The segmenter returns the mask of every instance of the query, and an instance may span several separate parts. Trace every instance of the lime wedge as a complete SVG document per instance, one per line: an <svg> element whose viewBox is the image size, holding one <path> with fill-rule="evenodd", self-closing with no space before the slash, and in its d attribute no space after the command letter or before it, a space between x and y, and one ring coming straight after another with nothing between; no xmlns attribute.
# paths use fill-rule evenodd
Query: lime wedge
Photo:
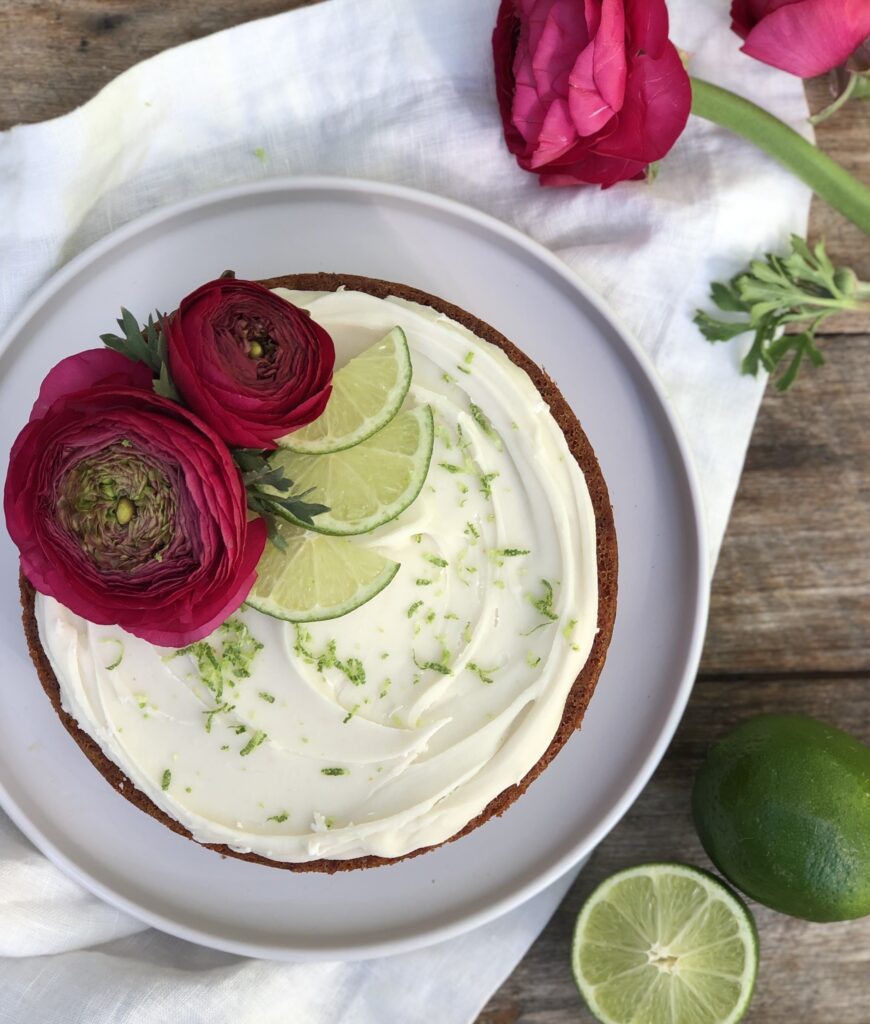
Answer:
<svg viewBox="0 0 870 1024"><path fill-rule="evenodd" d="M572 954L574 978L593 1015L607 1024L732 1024L743 1017L751 998L757 972L758 956L757 932L750 912L729 889L708 873L678 864L648 864L620 872L601 883L584 904L577 921Z"/></svg>
<svg viewBox="0 0 870 1024"><path fill-rule="evenodd" d="M323 536L297 527L285 521L276 520L277 529L286 546L284 550L269 542L257 566L258 577L246 601L250 606L270 616L295 622L309 622L336 618L344 615L370 600L388 585L399 569L399 564L366 547L344 539Z"/></svg>
<svg viewBox="0 0 870 1024"><path fill-rule="evenodd" d="M400 413L382 430L351 448L324 455L301 454L278 451L272 458L272 463L294 481L294 491L307 493L307 500L327 505L330 511L317 515L308 529L331 535L354 535L367 532L395 518L411 504L419 494L427 475L432 455L434 436L433 415L429 406L421 406Z"/></svg>
<svg viewBox="0 0 870 1024"><path fill-rule="evenodd" d="M310 424L277 440L278 446L293 452L322 454L344 450L361 442L386 426L398 412L410 387L412 372L411 360L405 333L396 326L381 340L351 360L334 374L332 392L323 414Z"/></svg>

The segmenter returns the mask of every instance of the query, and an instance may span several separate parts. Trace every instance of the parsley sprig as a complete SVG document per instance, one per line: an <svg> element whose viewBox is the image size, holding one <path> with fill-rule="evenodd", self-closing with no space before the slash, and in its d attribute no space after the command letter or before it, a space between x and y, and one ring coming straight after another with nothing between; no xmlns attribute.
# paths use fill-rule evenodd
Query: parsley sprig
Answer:
<svg viewBox="0 0 870 1024"><path fill-rule="evenodd" d="M811 250L806 241L792 234L790 252L785 256L767 254L763 260L753 260L746 269L726 283L713 282L710 298L721 311L743 315L738 319L719 319L702 310L696 312L694 319L705 338L712 342L724 342L745 333L754 332L754 342L741 363L742 373L755 376L761 367L772 374L783 367L775 386L784 392L794 381L805 358L814 366L823 365L824 357L816 346L816 333L820 325L833 314L846 311L870 311L870 283L861 282L850 268L835 268L821 241ZM780 333L791 324L802 324L804 329L794 333Z"/></svg>

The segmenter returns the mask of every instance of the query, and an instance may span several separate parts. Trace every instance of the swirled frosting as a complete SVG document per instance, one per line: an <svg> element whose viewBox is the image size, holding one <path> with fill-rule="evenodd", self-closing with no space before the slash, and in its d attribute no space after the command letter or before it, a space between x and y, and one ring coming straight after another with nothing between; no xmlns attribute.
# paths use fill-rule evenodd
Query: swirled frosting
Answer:
<svg viewBox="0 0 870 1024"><path fill-rule="evenodd" d="M60 685L63 706L140 790L202 842L217 843L286 863L376 855L395 858L452 837L538 762L559 726L569 692L593 645L598 605L594 516L586 482L548 408L529 378L498 349L427 306L345 290L328 293L282 292L333 334L340 364L400 324L410 343L414 374L409 400L433 407L437 434L431 468L420 498L396 520L355 541L376 547L402 565L392 583L370 602L340 619L297 627L244 608L206 640L180 652L156 647L113 627L93 625L40 594L36 606L39 634Z"/></svg>

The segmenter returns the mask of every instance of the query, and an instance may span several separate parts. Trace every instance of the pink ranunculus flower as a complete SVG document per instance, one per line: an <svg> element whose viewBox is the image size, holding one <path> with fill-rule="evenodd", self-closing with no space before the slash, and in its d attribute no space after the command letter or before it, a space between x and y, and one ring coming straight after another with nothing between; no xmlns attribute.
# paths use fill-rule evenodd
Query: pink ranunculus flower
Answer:
<svg viewBox="0 0 870 1024"><path fill-rule="evenodd" d="M523 169L537 173L542 186L597 184L607 187L624 180L643 178L650 163L659 160L669 151L685 126L691 107L690 81L675 46L668 40L668 16L665 0L502 0L493 37L497 93L507 145Z"/></svg>
<svg viewBox="0 0 870 1024"><path fill-rule="evenodd" d="M4 505L8 530L20 553L21 569L34 587L95 624L116 624L154 644L180 647L206 636L242 604L256 577L255 568L265 545L266 529L263 519L248 520L246 496L239 472L225 444L205 423L176 403L153 394L151 370L115 352L103 349L79 353L60 362L45 378L30 418L13 445L5 487Z"/></svg>
<svg viewBox="0 0 870 1024"><path fill-rule="evenodd" d="M741 51L758 60L803 78L816 77L843 64L870 35L870 0L732 0L731 12L732 28L745 41Z"/></svg>
<svg viewBox="0 0 870 1024"><path fill-rule="evenodd" d="M310 315L256 282L224 278L208 282L183 299L166 324L170 372L185 404L210 425L230 446L274 450L277 439L311 422L322 413L330 394L335 349L329 335Z"/></svg>

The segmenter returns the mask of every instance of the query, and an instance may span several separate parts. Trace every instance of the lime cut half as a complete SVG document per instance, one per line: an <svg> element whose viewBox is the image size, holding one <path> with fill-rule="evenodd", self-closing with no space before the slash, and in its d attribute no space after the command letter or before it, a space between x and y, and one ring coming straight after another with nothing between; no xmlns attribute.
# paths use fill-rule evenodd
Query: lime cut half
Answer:
<svg viewBox="0 0 870 1024"><path fill-rule="evenodd" d="M352 448L321 455L278 452L272 457L273 466L283 470L297 492L307 492L307 500L324 504L330 510L316 516L312 524L304 524L311 530L328 535L355 535L367 532L395 518L418 497L428 472L434 443L433 415L429 406L420 406L400 413L383 429Z"/></svg>
<svg viewBox="0 0 870 1024"><path fill-rule="evenodd" d="M334 374L330 398L322 415L310 424L279 439L277 443L280 448L299 453L322 454L344 450L360 443L385 427L398 412L408 392L412 377L412 365L406 337L401 328L395 327L381 340L351 360Z"/></svg>
<svg viewBox="0 0 870 1024"><path fill-rule="evenodd" d="M732 1024L743 1017L752 996L758 965L757 932L750 912L730 890L707 872L677 864L648 864L622 871L605 880L589 897L577 919L571 960L577 984L592 1013L605 1024Z"/></svg>
<svg viewBox="0 0 870 1024"><path fill-rule="evenodd" d="M369 601L388 585L400 567L398 563L386 558L376 551L342 538L328 537L302 529L282 520L276 520L276 527L285 549L269 541L257 566L257 579L246 600L248 605L270 616L294 622L310 622L335 618L346 614Z"/></svg>

